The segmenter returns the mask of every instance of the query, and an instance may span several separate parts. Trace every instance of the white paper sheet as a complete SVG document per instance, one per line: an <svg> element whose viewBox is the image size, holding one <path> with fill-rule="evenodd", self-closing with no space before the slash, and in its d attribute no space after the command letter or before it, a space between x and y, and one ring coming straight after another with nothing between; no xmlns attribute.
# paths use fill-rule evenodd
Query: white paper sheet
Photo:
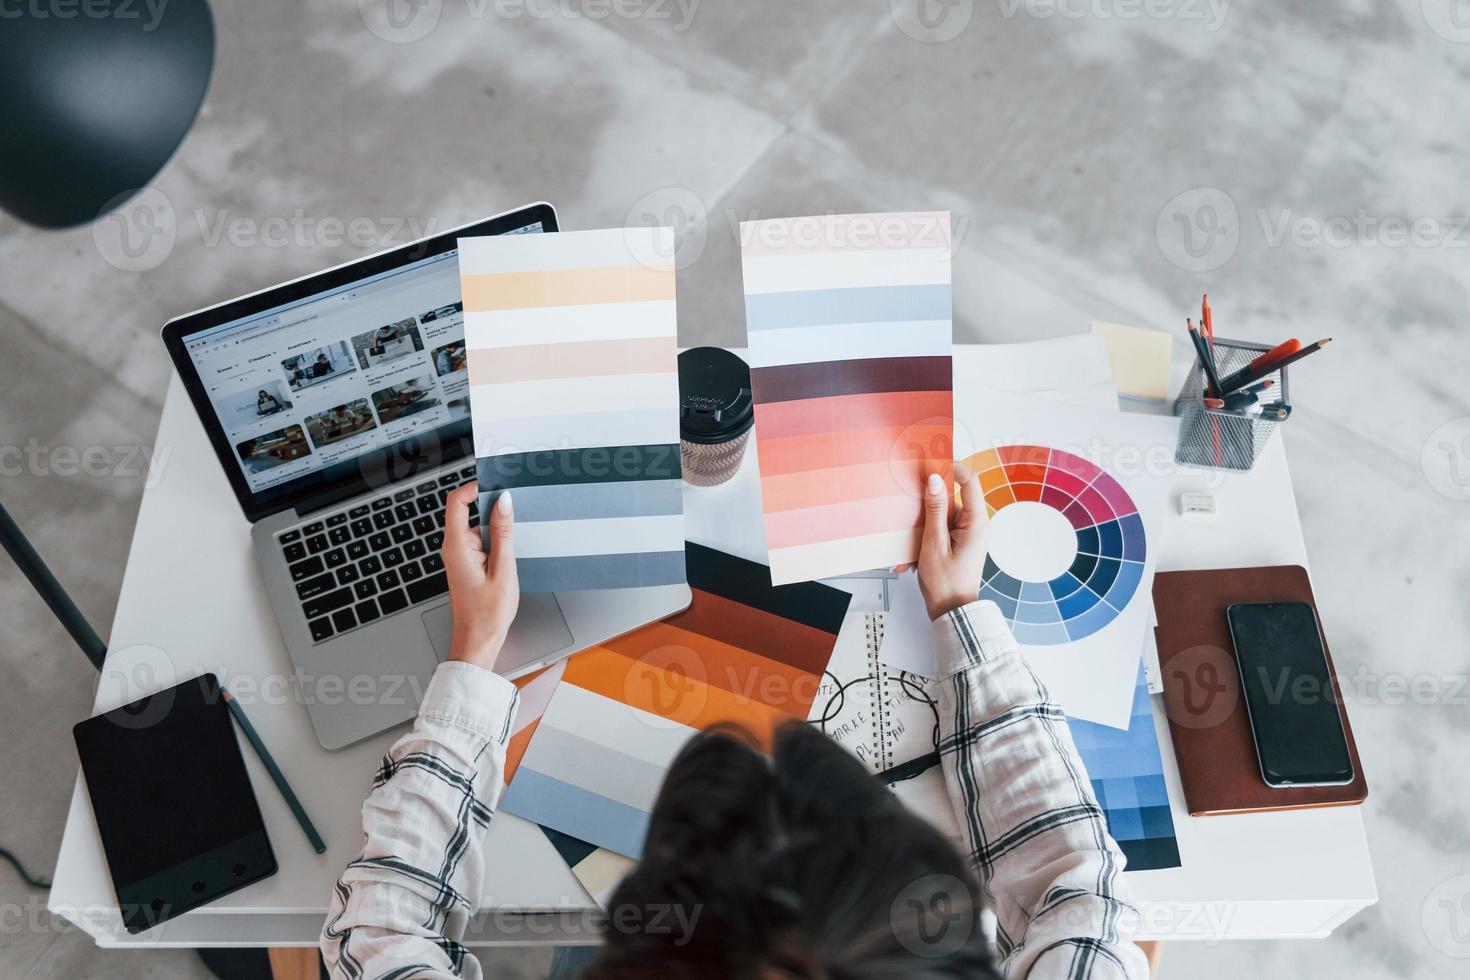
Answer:
<svg viewBox="0 0 1470 980"><path fill-rule="evenodd" d="M967 458L957 439L963 431L974 440L970 453L1005 452L1004 447L1041 447L1047 485L1069 458L1099 469L1117 485L1113 496L1136 507L1137 525L1124 537L1131 556L1115 563L1125 571L1113 579L1101 577L1101 571L1111 560L1105 534L1095 579L1082 574L1084 586L1071 595L1087 612L1073 614L1066 596L1047 597L1053 578L1011 574L1022 583L1022 599L1008 616L1041 615L1044 624L1048 602L1058 610L1059 621L1047 627L1057 639L1042 643L1022 641L1028 660L1069 715L1124 729L1128 724L1134 687L1149 621L1152 576L1159 551L1178 424L1173 417L1088 410L1019 395L955 385L957 456ZM1000 502L992 532L992 559L1007 573L1005 561L1032 557L1014 545L1016 522L1057 522L1063 511L1021 497L1018 483L1015 503ZM995 548L1006 537L1013 542L1006 560ZM1107 583L1134 582L1131 590L1113 592ZM1036 635L1041 630L1021 628L1018 635ZM1074 529L1075 541L1082 542L1085 528ZM1133 515L1119 510L1118 524ZM1141 532L1143 552L1135 552ZM1069 570L1065 555L1058 568ZM1030 604L1039 591L1042 604ZM1079 623L1092 623L1083 633ZM1097 520L1099 533L1107 521ZM1001 529L1002 520L1014 527Z"/></svg>

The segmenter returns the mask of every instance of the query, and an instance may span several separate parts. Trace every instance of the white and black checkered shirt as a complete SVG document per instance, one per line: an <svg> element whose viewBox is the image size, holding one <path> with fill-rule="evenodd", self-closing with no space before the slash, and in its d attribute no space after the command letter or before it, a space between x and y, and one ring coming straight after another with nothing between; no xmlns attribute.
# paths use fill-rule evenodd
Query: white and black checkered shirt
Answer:
<svg viewBox="0 0 1470 980"><path fill-rule="evenodd" d="M934 622L940 670L941 757L951 799L973 861L998 920L998 951L1005 977L1039 980L1141 980L1149 975L1145 957L1131 939L1138 915L1127 902L1121 876L1125 859L1110 836L1063 716L1025 662L998 609L990 602L975 602ZM362 811L366 845L337 882L322 939L322 952L334 978L481 978L480 966L459 942L484 886L483 837L502 787L505 746L516 701L515 686L482 668L452 662L440 665L422 703L417 724L390 749Z"/></svg>

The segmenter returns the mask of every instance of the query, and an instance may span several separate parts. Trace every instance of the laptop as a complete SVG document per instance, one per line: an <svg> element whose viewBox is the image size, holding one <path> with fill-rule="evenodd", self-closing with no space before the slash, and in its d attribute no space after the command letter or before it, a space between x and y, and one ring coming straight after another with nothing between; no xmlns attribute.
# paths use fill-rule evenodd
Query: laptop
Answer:
<svg viewBox="0 0 1470 980"><path fill-rule="evenodd" d="M537 203L174 319L163 327L164 341L251 528L255 554L317 738L326 749L341 748L413 718L433 669L448 656L452 626L441 549L448 490L475 479L456 240L473 236L555 233L558 221L550 204ZM683 609L691 602L687 585L585 592L525 594L495 669L511 679ZM476 527L479 515L469 508L459 518Z"/></svg>

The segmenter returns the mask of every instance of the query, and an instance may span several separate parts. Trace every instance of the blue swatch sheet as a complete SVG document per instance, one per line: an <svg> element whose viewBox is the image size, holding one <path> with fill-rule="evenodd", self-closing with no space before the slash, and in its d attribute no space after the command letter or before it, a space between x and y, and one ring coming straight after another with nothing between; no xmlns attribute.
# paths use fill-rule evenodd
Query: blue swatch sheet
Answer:
<svg viewBox="0 0 1470 980"><path fill-rule="evenodd" d="M1125 731L1077 719L1069 719L1073 739L1087 769L1095 795L1106 814L1109 830L1126 857L1128 871L1163 869L1182 866L1164 778L1162 762L1144 670L1141 663L1132 704L1129 728Z"/></svg>

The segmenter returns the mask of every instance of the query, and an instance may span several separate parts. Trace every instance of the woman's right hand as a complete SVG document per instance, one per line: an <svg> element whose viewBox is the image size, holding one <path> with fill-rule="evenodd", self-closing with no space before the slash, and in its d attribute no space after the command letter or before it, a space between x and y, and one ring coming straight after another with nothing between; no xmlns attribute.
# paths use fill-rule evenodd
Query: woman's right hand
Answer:
<svg viewBox="0 0 1470 980"><path fill-rule="evenodd" d="M480 528L467 525L468 508L477 505L479 489L473 481L451 491L447 496L442 555L448 580L453 622L450 660L463 661L492 670L517 612L520 593L513 544L513 511L510 491L502 491L489 515L489 554L482 550Z"/></svg>
<svg viewBox="0 0 1470 980"><path fill-rule="evenodd" d="M918 563L919 586L931 620L978 599L987 549L990 522L977 477L957 466L956 475L966 477L960 489L960 503L955 507L951 490L939 473L929 475L925 490L924 525Z"/></svg>

